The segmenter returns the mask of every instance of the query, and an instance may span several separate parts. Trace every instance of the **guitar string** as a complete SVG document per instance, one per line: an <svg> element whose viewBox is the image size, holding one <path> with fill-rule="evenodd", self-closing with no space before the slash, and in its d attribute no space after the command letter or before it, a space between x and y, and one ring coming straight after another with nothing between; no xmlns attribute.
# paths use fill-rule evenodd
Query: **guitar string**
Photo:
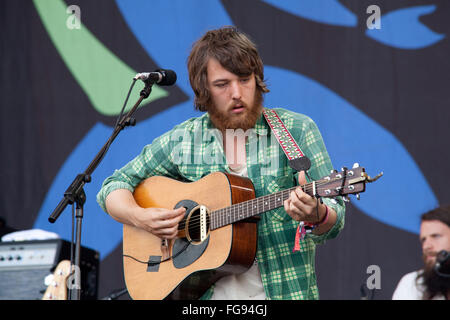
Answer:
<svg viewBox="0 0 450 320"><path fill-rule="evenodd" d="M246 205L243 204L247 203L247 207L250 202L254 201L258 202L262 201L265 202L269 202L268 206L276 205L277 200L276 199L275 193L269 195L235 204L226 208L222 208L211 212L211 216L210 220L214 220L225 220L225 217L223 217L223 213L230 211L234 208L234 218L237 210L238 211ZM332 178L334 179L326 180L322 179L316 181L316 185L316 189L325 190L325 188L317 188L331 182L337 181L343 178ZM190 220L190 227L198 227L200 224L200 217L195 217ZM309 183L301 188L305 191L313 191L314 188L313 183ZM186 226L186 218L180 222L178 229L183 230ZM298 187L291 187L293 188L286 189L279 192L280 193L290 192L296 189ZM281 205L277 207L280 207L283 205ZM225 223L225 225L229 223Z"/></svg>
<svg viewBox="0 0 450 320"><path fill-rule="evenodd" d="M239 207L244 207L246 202L248 208L248 203L253 201L260 202L268 202L270 203L264 206L270 206L274 205L273 201L277 202L279 200L275 200L276 198L275 193L269 195L235 204L226 208L222 208L211 212L211 220L214 220L216 217L216 221L223 217L223 213L227 213L227 210L230 211L234 209L234 214L242 208ZM190 225L193 227L198 227L200 224L200 217L195 217L191 219ZM322 180L324 179L316 181L316 187L331 183L334 180ZM302 187L303 191L313 191L314 188L312 182ZM179 230L183 230L186 226L186 221L185 219L180 222ZM292 192L296 187L286 189L279 192L279 193ZM340 178L334 178L335 181L342 179ZM320 190L324 190L324 188L319 188ZM323 181L322 183L319 181ZM277 207L281 207L281 205Z"/></svg>
<svg viewBox="0 0 450 320"><path fill-rule="evenodd" d="M225 209L226 208L219 209L212 212L210 217L207 217L207 222L218 224L221 226L232 223L238 216L237 221L257 215L259 213L254 213L246 217L241 214L248 211L250 205L250 201L246 201L234 205ZM280 201L276 199L271 199L264 202L263 207L269 207L270 209L265 210L260 213L284 206L276 203ZM194 217L189 221L193 221L188 225L191 227L198 227L200 224L200 217ZM255 204L258 209L262 206L262 199L258 200L259 204ZM182 224L187 220L183 220L180 224L181 231L186 227Z"/></svg>
<svg viewBox="0 0 450 320"><path fill-rule="evenodd" d="M230 213L233 211L233 216L235 215L236 211L240 212L249 208L251 202L255 202L257 208L261 207L261 202L270 203L264 206L269 206L274 205L277 200L275 199L276 197L272 195L268 195L263 197L257 198L234 204L228 207L215 210L211 212L211 219L209 220L214 220L216 217L216 220L220 219L223 214ZM190 221L190 226L197 227L200 223L200 217L193 217ZM187 221L185 219L180 222L181 229L184 229ZM284 193L290 192L290 188L285 190L279 192ZM265 198L266 197L273 196L274 199L270 198ZM254 207L253 203L251 207Z"/></svg>

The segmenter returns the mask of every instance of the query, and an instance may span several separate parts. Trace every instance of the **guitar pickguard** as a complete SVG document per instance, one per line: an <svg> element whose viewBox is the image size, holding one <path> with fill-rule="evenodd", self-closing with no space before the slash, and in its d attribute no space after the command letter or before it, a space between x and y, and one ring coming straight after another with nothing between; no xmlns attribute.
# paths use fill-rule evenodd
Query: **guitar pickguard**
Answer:
<svg viewBox="0 0 450 320"><path fill-rule="evenodd" d="M172 250L173 258L172 258L174 266L179 269L183 268L191 264L197 260L203 253L207 247L209 242L209 236L206 240L199 244L194 244L190 242L185 238L181 238L176 240Z"/></svg>
<svg viewBox="0 0 450 320"><path fill-rule="evenodd" d="M173 264L176 268L180 269L190 265L198 259L203 253L206 249L208 245L209 241L209 236L205 240L200 243L194 243L185 238L180 238L176 239L172 249L172 258ZM186 208L186 212L185 217L188 217L192 209L194 209L200 205L194 201L190 200L183 200L178 202L175 208L184 207Z"/></svg>

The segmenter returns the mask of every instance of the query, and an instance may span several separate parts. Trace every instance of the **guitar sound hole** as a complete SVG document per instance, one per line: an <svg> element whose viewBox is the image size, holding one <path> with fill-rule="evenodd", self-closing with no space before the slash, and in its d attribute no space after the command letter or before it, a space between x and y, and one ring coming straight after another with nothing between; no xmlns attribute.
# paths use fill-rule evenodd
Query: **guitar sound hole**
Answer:
<svg viewBox="0 0 450 320"><path fill-rule="evenodd" d="M187 229L186 231L187 235L187 239L195 244L201 243L201 222L200 215L201 217L200 211L201 213L200 207L197 207L192 209L187 219L187 225L186 223ZM210 234L209 233L210 227L210 219L208 211L206 214L206 235Z"/></svg>

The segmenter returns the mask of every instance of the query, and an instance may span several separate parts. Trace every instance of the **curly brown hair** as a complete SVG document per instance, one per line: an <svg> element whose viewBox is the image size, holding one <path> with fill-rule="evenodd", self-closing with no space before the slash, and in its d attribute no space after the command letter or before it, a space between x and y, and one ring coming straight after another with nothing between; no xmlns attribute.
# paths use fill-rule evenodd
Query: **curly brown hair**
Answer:
<svg viewBox="0 0 450 320"><path fill-rule="evenodd" d="M241 77L245 77L254 73L256 82L257 91L261 98L263 93L269 92L264 81L264 69L262 61L255 45L248 36L241 32L235 27L231 26L227 26L218 29L209 31L194 43L187 63L190 83L195 95L194 105L197 110L203 111L207 111L212 102L207 82L207 65L210 58L214 58L227 70Z"/></svg>

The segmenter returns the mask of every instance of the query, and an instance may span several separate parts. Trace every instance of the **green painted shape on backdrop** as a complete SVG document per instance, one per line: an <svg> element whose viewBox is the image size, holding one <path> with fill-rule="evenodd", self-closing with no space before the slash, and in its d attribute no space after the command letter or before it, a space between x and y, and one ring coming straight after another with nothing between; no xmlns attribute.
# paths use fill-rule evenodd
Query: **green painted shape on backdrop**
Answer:
<svg viewBox="0 0 450 320"><path fill-rule="evenodd" d="M100 113L107 116L113 116L119 114L133 78L138 73L123 62L106 47L80 22L80 29L70 29L66 23L73 26L74 16L66 11L68 6L61 0L33 0L35 7L51 39L66 65L91 102L95 109ZM168 96L168 92L155 85L154 84L151 96L142 102L141 106L152 101ZM132 104L128 104L126 111L132 108ZM83 16L82 8L80 8L81 14L81 22ZM67 97L70 99L70 92Z"/></svg>

